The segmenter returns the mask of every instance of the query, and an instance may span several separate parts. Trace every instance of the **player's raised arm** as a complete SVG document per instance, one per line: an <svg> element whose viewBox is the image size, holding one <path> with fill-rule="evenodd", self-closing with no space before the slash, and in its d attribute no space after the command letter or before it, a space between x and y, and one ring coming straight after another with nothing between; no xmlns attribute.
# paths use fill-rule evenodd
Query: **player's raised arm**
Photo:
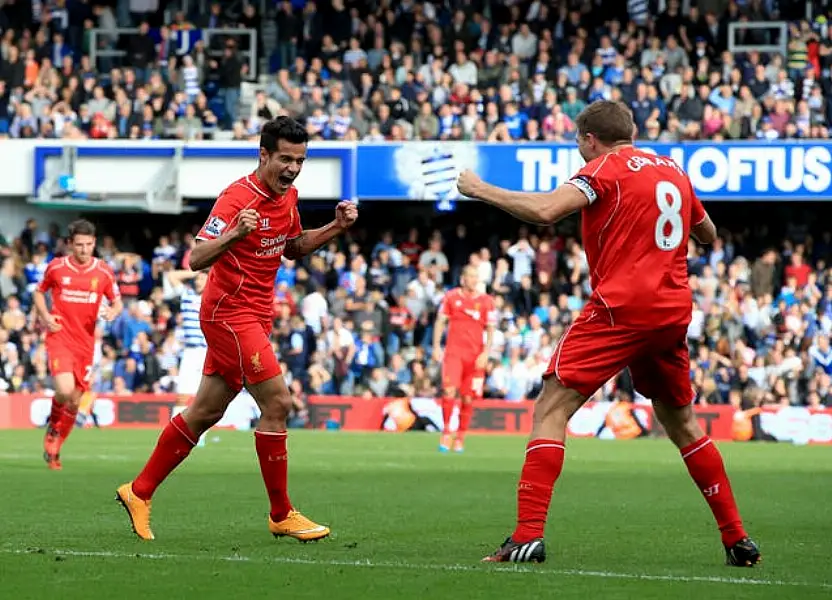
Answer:
<svg viewBox="0 0 832 600"><path fill-rule="evenodd" d="M461 194L484 201L501 209L524 221L536 224L552 224L588 205L589 201L584 192L570 184L562 185L552 192L540 193L515 192L483 182L474 172L465 171L459 175L457 186Z"/></svg>
<svg viewBox="0 0 832 600"><path fill-rule="evenodd" d="M288 240L283 254L288 259L294 260L305 256L313 252L350 228L356 221L358 217L358 206L352 202L344 201L336 205L335 219L321 228L301 231L298 236Z"/></svg>
<svg viewBox="0 0 832 600"><path fill-rule="evenodd" d="M197 239L197 243L191 252L189 266L192 271L199 271L207 268L214 264L227 250L257 228L259 216L256 210L250 209L243 209L236 215L236 227L224 232L227 226L225 221L219 216L210 217ZM221 198L217 204L222 203Z"/></svg>

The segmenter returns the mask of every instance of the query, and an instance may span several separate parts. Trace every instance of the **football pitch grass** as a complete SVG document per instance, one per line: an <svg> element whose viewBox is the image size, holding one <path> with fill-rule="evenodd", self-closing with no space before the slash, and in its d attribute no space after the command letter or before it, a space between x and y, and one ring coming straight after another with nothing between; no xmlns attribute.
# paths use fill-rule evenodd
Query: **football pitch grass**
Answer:
<svg viewBox="0 0 832 600"><path fill-rule="evenodd" d="M311 545L270 536L266 527L267 502L250 433L223 431L209 433L209 440L156 493L153 509L154 542L139 542L130 531L125 513L113 499L116 486L134 476L158 437L154 431L75 431L63 449L63 472L48 472L39 454L43 431L0 431L0 599L253 599L254 598L469 599L528 597L630 599L832 598L832 447L721 443L747 527L763 549L764 563L753 569L727 568L712 518L673 447L666 440L621 441L569 440L565 470L556 490L547 535L547 562L541 566L489 565L478 562L511 532L515 511L514 489L522 460L525 438L471 436L463 455L439 455L436 435L292 431L290 435L290 489L295 505L312 518L332 525L332 538Z"/></svg>

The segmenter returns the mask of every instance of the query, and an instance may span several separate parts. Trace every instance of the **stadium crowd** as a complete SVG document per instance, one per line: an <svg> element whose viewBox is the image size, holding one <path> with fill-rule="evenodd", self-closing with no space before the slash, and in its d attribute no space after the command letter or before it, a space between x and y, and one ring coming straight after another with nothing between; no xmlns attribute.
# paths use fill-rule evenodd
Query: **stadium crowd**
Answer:
<svg viewBox="0 0 832 600"><path fill-rule="evenodd" d="M293 392L301 399L305 394L344 394L368 397L403 395L435 397L438 390L439 365L431 360L432 323L442 297L468 263L478 268L481 288L497 297L498 326L487 370L486 397L515 401L535 395L552 350L589 295L586 257L578 241L549 229L519 229L516 236L482 248L470 242L464 224L451 231L386 231L373 243L359 244L363 232L319 251L301 264L286 260L275 281L273 344ZM691 379L699 404L735 403L832 406L832 267L832 234L825 232L818 240L796 226L782 244L754 253L759 244L747 234L725 234L706 252L690 242L688 264L694 295L693 316L688 335L691 351ZM100 327L93 391L110 394L174 391L184 339L178 298L194 277L187 267L193 234L175 232L161 237L151 256L120 251L113 237L101 236L98 255L113 266L126 307L122 317ZM0 376L5 392L41 392L51 387L43 344L44 326L34 320L30 297L50 258L66 250L57 228L44 231L32 220L18 237L3 241L0 274ZM597 399L613 399L628 388L625 376L599 390Z"/></svg>
<svg viewBox="0 0 832 600"><path fill-rule="evenodd" d="M620 99L632 108L641 138L649 140L828 138L832 112L832 28L828 3L816 1L812 21L805 20L805 0L576 0L483 2L471 1L415 2L411 0L351 1L279 0L262 13L251 2L235 15L235 3L213 2L206 15L176 11L178 2L162 2L163 9L144 14L128 0L55 0L0 2L0 136L80 139L202 139L228 132L227 139L250 140L263 121L283 113L302 119L315 139L378 140L460 140L565 141L575 137L574 119L585 105L599 98ZM769 21L790 18L785 55L728 52L728 23ZM268 66L265 78L255 78L242 54L249 49L247 36L212 36L208 47L196 32L220 27L257 31L257 62ZM746 45L778 42L771 31L749 30L738 36ZM92 64L90 53L93 38L100 50L122 49L123 56L104 56ZM250 100L241 94L249 78L254 80ZM138 33L118 35L117 28L138 26Z"/></svg>
<svg viewBox="0 0 832 600"><path fill-rule="evenodd" d="M574 137L574 118L587 103L599 98L619 98L630 105L643 140L828 138L832 112L832 28L820 8L813 19L790 22L786 56L727 53L728 22L773 20L800 3L764 0L505 2L345 2L280 1L263 16L251 3L237 16L215 1L205 16L176 12L161 24L156 13L131 12L127 1L0 2L0 136L114 139L201 138L224 133L229 139L252 140L264 120L286 113L303 120L314 139L560 141ZM439 367L429 359L433 317L445 289L455 284L465 263L477 266L483 288L497 297L500 323L488 371L486 396L514 401L535 394L554 346L589 294L586 260L578 239L525 229L491 247L471 247L461 224L454 232L388 231L374 244L334 244L299 265L288 261L276 279L274 343L295 393L435 396ZM699 403L765 402L832 406L832 269L828 269L832 239L828 233L818 240L800 234L762 254L727 233L706 253L691 244L689 262L695 300L690 331L691 377ZM101 329L94 391L115 394L174 390L183 338L177 297L187 272L192 233L175 232L161 238L153 256L120 252L114 239L103 235L98 254L115 268L128 307L120 318ZM41 391L50 387L40 326L31 317L31 294L50 258L65 251L58 230L42 231L34 221L17 237L4 240L0 277L2 385L7 391ZM236 37L214 38L217 48L197 41L182 55L174 36L203 28L226 26L255 29L266 38L265 17L276 24L267 80L258 80L250 108L242 105L242 90L249 73ZM122 47L125 57L90 62L91 28L112 32L118 26L138 26L130 37L98 36L105 48ZM622 380L608 384L599 396L609 398L628 385ZM772 42L763 31L744 34L746 43Z"/></svg>

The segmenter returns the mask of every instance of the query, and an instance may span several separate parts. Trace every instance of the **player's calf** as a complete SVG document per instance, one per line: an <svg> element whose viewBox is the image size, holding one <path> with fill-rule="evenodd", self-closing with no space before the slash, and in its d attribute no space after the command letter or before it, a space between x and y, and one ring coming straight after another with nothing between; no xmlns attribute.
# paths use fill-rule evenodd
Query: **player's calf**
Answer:
<svg viewBox="0 0 832 600"><path fill-rule="evenodd" d="M751 566L760 561L760 553L755 543L748 537L743 524L721 454L713 442L702 430L690 405L680 406L671 406L654 400L654 411L670 438L678 448L692 479L699 489L712 512L719 529L723 545L726 551L728 564L738 566Z"/></svg>

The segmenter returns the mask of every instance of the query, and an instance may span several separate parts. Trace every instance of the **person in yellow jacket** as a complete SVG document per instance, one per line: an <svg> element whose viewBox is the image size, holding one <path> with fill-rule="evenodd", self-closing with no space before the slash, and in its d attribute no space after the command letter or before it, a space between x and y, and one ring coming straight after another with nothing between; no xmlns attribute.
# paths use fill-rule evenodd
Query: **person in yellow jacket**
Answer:
<svg viewBox="0 0 832 600"><path fill-rule="evenodd" d="M621 391L617 399L610 408L601 427L596 431L596 436L600 436L604 429L609 429L613 434L616 439L632 439L646 436L648 433L647 429L642 425L634 413L634 406L628 393Z"/></svg>
<svg viewBox="0 0 832 600"><path fill-rule="evenodd" d="M416 431L440 431L439 427L429 418L416 413L411 404L410 398L403 395L399 395L394 392L394 398L384 406L381 429L384 429L384 424L388 418L395 424L397 432Z"/></svg>
<svg viewBox="0 0 832 600"><path fill-rule="evenodd" d="M96 398L96 394L90 391L86 391L82 395L79 401L78 415L83 417L84 427L88 427L90 418L93 424L97 429L99 426L98 418L93 409Z"/></svg>

